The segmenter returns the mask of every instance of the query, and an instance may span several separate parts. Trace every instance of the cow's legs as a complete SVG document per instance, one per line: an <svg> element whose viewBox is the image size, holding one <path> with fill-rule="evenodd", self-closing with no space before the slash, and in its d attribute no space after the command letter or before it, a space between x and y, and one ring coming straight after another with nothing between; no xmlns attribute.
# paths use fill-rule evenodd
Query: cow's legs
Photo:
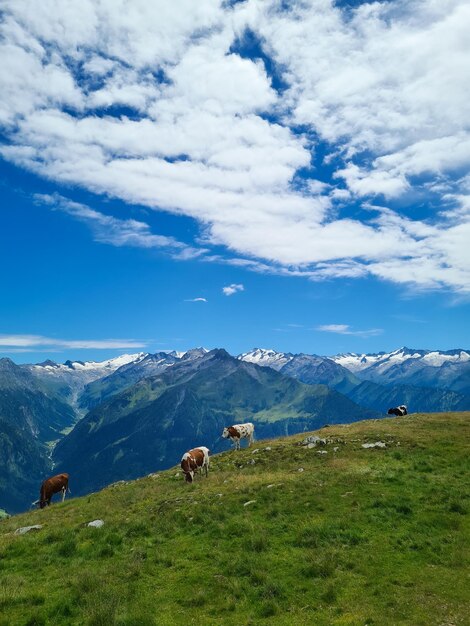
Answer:
<svg viewBox="0 0 470 626"><path fill-rule="evenodd" d="M62 490L62 502L64 502L66 493L66 487L64 487L66 486L62 487L61 492Z"/></svg>

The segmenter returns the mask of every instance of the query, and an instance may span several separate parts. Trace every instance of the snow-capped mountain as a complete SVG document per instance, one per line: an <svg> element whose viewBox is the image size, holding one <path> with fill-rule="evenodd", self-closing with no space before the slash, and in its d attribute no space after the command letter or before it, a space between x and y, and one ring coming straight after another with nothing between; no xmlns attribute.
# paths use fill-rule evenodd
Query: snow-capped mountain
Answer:
<svg viewBox="0 0 470 626"><path fill-rule="evenodd" d="M294 355L290 353L277 352L271 349L255 348L250 351L239 355L237 359L241 360L257 364L257 365L270 367L278 371L294 358Z"/></svg>
<svg viewBox="0 0 470 626"><path fill-rule="evenodd" d="M62 364L49 360L33 365L27 365L26 367L35 372L47 372L56 375L59 373L66 373L70 374L72 372L79 373L89 372L93 376L99 376L103 374L107 375L118 368L132 362L137 362L147 356L147 353L140 352L135 354L124 354L117 357L98 362L94 361L71 361L69 360Z"/></svg>
<svg viewBox="0 0 470 626"><path fill-rule="evenodd" d="M426 366L435 367L440 367L447 363L467 363L470 359L470 353L461 349L445 351L416 350L403 347L389 353L383 352L372 354L360 354L352 353L342 354L330 357L333 360L353 372L360 372L372 367L378 372L384 373L395 365L401 364L412 359Z"/></svg>
<svg viewBox="0 0 470 626"><path fill-rule="evenodd" d="M307 384L324 384L343 393L361 382L345 368L326 357L316 355L283 353L268 349L256 348L238 356L238 359L265 367L269 367Z"/></svg>
<svg viewBox="0 0 470 626"><path fill-rule="evenodd" d="M359 354L351 353L338 355L331 357L332 360L346 368L363 380L369 380L385 384L408 384L425 387L444 388L468 394L470 393L470 350L456 349L447 351L411 349L404 347L388 353L384 352L375 354Z"/></svg>
<svg viewBox="0 0 470 626"><path fill-rule="evenodd" d="M158 375L168 368L180 363L192 361L202 357L209 351L204 348L196 348L183 352L160 352L153 354L147 354L140 358L129 362L116 369L108 375L100 377L87 384L80 395L79 401L80 407L89 409L138 382L143 379Z"/></svg>
<svg viewBox="0 0 470 626"><path fill-rule="evenodd" d="M45 392L63 398L75 407L79 395L86 385L98 379L108 376L119 368L130 363L136 363L144 359L148 355L142 352L134 354L124 354L117 357L98 362L92 361L67 361L61 364L48 360L38 364L20 366L32 375Z"/></svg>
<svg viewBox="0 0 470 626"><path fill-rule="evenodd" d="M329 357L313 355L284 353L269 349L257 348L242 354L237 358L264 366L270 367L308 384L325 384L353 398L352 389L362 381L372 381L380 385L393 386L407 385L417 388L430 388L455 391L461 394L470 395L470 351L459 349L446 351L409 349L404 347L390 352L382 352L374 354L342 354ZM415 389L415 394L423 393L419 389Z"/></svg>

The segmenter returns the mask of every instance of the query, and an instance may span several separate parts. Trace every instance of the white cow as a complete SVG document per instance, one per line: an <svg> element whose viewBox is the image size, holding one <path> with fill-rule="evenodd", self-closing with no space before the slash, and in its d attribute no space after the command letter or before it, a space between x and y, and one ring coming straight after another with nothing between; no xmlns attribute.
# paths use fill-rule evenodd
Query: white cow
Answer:
<svg viewBox="0 0 470 626"><path fill-rule="evenodd" d="M246 423L244 424L239 424L230 426L224 428L222 435L223 438L230 438L234 444L236 450L240 449L240 439L248 439L248 446L251 446L254 440L254 425L251 423Z"/></svg>

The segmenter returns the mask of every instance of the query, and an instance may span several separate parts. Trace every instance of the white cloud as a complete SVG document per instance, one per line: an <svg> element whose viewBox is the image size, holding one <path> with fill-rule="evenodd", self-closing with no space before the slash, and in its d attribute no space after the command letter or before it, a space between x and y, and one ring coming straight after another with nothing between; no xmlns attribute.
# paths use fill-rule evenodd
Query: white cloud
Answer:
<svg viewBox="0 0 470 626"><path fill-rule="evenodd" d="M198 297L196 298L184 300L187 302L207 302L209 301L205 298L201 297Z"/></svg>
<svg viewBox="0 0 470 626"><path fill-rule="evenodd" d="M231 284L222 288L222 293L223 291L224 295L229 296L233 295L238 292L244 291L244 285L242 284Z"/></svg>
<svg viewBox="0 0 470 626"><path fill-rule="evenodd" d="M149 225L143 222L132 219L122 220L99 212L83 204L75 202L58 195L45 195L37 194L34 199L39 203L49 206L54 210L58 210L68 214L78 220L87 224L92 230L95 241L119 247L126 246L145 248L159 248L165 250L175 257L185 259L194 258L204 254L205 250L201 248L197 249L178 241L174 238L151 233Z"/></svg>
<svg viewBox="0 0 470 626"><path fill-rule="evenodd" d="M61 348L65 349L69 348L78 349L122 349L143 348L147 345L145 342L127 339L84 340L66 340L37 335L8 335L4 334L0 336L0 348L5 349L13 348L26 350L28 348L34 349L45 346L52 348Z"/></svg>
<svg viewBox="0 0 470 626"><path fill-rule="evenodd" d="M325 325L320 325L315 328L315 330L326 332L335 333L345 335L351 335L358 336L364 338L375 336L379 335L383 333L383 329L354 330L353 331L349 325L341 324L329 324Z"/></svg>
<svg viewBox="0 0 470 626"><path fill-rule="evenodd" d="M373 2L346 9L331 0L306 0L300 3L282 3L277 0L250 0L230 6L217 0L181 0L176 11L169 0L135 0L131 5L109 0L57 1L5 0L3 13L0 76L0 125L7 138L0 155L18 165L57 182L154 209L192 217L200 224L204 248L152 233L146 222L115 218L66 199L55 198L56 207L88 225L97 241L165 250L174 256L226 262L256 271L304 276L314 280L371 276L420 289L450 289L461 294L470 290L470 252L465 243L469 214L470 123L468 115L470 44L468 33L470 6L463 0L411 0L407 3ZM257 36L265 54L271 58L286 89L279 93L261 60L244 58L236 52L247 28ZM398 199L395 211L379 210L351 218L351 202L367 203L371 196L376 205ZM332 177L325 183L315 160L324 153ZM427 206L425 218L415 211L414 202ZM213 245L225 247L229 254L207 252Z"/></svg>

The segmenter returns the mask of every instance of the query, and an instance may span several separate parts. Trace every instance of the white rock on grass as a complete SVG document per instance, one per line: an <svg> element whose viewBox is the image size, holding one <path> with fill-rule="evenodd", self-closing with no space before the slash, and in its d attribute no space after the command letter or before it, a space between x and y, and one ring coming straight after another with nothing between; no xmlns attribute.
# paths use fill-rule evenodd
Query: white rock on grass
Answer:
<svg viewBox="0 0 470 626"><path fill-rule="evenodd" d="M318 453L316 454L320 454L324 455L329 453L325 450L320 450L316 452Z"/></svg>
<svg viewBox="0 0 470 626"><path fill-rule="evenodd" d="M299 468L298 471L299 473L304 472L304 468Z"/></svg>
<svg viewBox="0 0 470 626"><path fill-rule="evenodd" d="M98 519L92 521L87 524L88 527L100 528L104 525L104 521L100 519Z"/></svg>
<svg viewBox="0 0 470 626"><path fill-rule="evenodd" d="M384 442L378 441L374 443L366 443L362 444L362 448L386 448L386 444Z"/></svg>
<svg viewBox="0 0 470 626"><path fill-rule="evenodd" d="M27 533L31 531L36 531L42 529L43 525L34 525L30 526L17 528L14 532L15 535L22 535Z"/></svg>
<svg viewBox="0 0 470 626"><path fill-rule="evenodd" d="M259 449L254 449L252 452L252 454L258 453L259 451Z"/></svg>
<svg viewBox="0 0 470 626"><path fill-rule="evenodd" d="M303 446L304 445L314 444L315 445L319 444L320 445L326 445L326 439L322 438L319 437L315 435L312 435L307 437L301 442Z"/></svg>
<svg viewBox="0 0 470 626"><path fill-rule="evenodd" d="M257 500L253 500L245 502L243 506L245 507L255 503L256 501Z"/></svg>
<svg viewBox="0 0 470 626"><path fill-rule="evenodd" d="M268 447L265 447L266 452L267 451L271 451L272 448L270 446L266 446Z"/></svg>

